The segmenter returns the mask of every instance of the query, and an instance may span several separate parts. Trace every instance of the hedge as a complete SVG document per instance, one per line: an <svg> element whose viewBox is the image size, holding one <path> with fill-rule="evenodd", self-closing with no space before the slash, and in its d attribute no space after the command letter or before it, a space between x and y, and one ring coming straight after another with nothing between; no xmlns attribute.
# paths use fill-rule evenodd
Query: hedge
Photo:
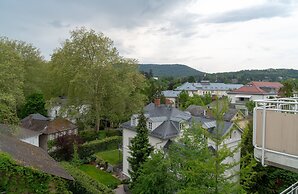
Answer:
<svg viewBox="0 0 298 194"><path fill-rule="evenodd" d="M121 136L121 131L117 130L102 130L98 131L94 130L84 130L79 132L79 135L84 142L86 142L90 141L103 139L107 137L117 136Z"/></svg>
<svg viewBox="0 0 298 194"><path fill-rule="evenodd" d="M109 150L118 149L119 144L121 143L122 137L118 136L114 136L112 137L108 137L104 139L100 140L96 140L88 142L85 143L80 146L78 152L81 159L86 159L84 158L90 157L94 154L101 151Z"/></svg>
<svg viewBox="0 0 298 194"><path fill-rule="evenodd" d="M17 164L9 155L3 152L0 152L0 193L70 193L67 188L67 183L64 179L47 174L29 167L25 167Z"/></svg>
<svg viewBox="0 0 298 194"><path fill-rule="evenodd" d="M103 193L108 194L113 193L111 189L95 180L91 177L76 167L66 162L61 162L62 165L74 179L75 179L70 186L71 191L74 193L94 194Z"/></svg>

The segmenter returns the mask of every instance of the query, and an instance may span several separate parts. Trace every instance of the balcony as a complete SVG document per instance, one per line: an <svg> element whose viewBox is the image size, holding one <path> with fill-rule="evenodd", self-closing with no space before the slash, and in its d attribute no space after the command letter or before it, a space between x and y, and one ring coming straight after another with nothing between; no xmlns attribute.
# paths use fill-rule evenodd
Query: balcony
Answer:
<svg viewBox="0 0 298 194"><path fill-rule="evenodd" d="M256 159L262 163L262 165L269 165L293 171L298 172L298 98L278 98L280 99L264 100L256 100L256 106L254 110L253 127L253 135L254 155Z"/></svg>

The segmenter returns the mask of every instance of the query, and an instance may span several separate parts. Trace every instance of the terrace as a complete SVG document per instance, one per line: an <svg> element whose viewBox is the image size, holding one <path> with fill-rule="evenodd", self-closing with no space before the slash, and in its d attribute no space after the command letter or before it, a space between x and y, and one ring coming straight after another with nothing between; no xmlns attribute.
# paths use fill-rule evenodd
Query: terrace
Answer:
<svg viewBox="0 0 298 194"><path fill-rule="evenodd" d="M280 99L262 100L256 100L256 106L254 110L254 119L253 135L254 155L257 160L261 162L263 166L269 165L293 171L298 172L298 98L278 98Z"/></svg>

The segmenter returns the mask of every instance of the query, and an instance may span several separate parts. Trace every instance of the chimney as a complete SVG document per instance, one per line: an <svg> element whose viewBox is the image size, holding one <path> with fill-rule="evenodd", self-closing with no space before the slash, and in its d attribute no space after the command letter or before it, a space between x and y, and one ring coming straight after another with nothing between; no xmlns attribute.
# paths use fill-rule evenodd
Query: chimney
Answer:
<svg viewBox="0 0 298 194"><path fill-rule="evenodd" d="M160 98L156 98L154 101L155 106L158 107L160 106Z"/></svg>

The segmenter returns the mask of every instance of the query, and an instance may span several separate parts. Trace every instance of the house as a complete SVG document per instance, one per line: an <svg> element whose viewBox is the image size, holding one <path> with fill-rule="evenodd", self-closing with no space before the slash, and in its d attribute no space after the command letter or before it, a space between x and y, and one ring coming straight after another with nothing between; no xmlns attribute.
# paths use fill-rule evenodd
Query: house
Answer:
<svg viewBox="0 0 298 194"><path fill-rule="evenodd" d="M178 100L179 94L180 96L181 91L167 90L163 91L162 90L162 95L171 102L172 106L177 107Z"/></svg>
<svg viewBox="0 0 298 194"><path fill-rule="evenodd" d="M188 125L191 119L191 114L181 111L176 108L172 107L168 105L160 104L160 100L156 98L155 103L151 103L144 108L144 114L147 119L147 127L149 131L149 141L152 146L156 149L162 149L166 145L169 140L174 139L179 136L181 129L183 125ZM128 169L130 168L127 159L129 156L129 146L132 139L136 134L136 130L135 128L138 124L138 116L139 115L135 114L131 116L131 120L122 124L121 127L123 131L123 173L129 177Z"/></svg>
<svg viewBox="0 0 298 194"><path fill-rule="evenodd" d="M13 126L4 124L0 124L0 128L2 133L8 133L12 135L18 139L22 141L38 147L39 147L39 135L42 133L35 131L34 131L24 128L17 126Z"/></svg>
<svg viewBox="0 0 298 194"><path fill-rule="evenodd" d="M75 106L71 105L71 106L67 104L67 97L63 96L61 96L58 98L53 100L50 104L48 110L48 117L50 120L54 120L55 118L60 117L67 119L74 123L76 123L77 119L81 116L86 114L89 110L90 108L91 107L85 104L79 106Z"/></svg>
<svg viewBox="0 0 298 194"><path fill-rule="evenodd" d="M266 99L273 98L278 96L279 89L283 86L281 83L277 82L263 82L253 81L237 89L228 92L228 96L230 99L232 104L236 104L245 105L246 102L256 100Z"/></svg>
<svg viewBox="0 0 298 194"><path fill-rule="evenodd" d="M15 137L8 134L2 133L0 133L0 152L4 152L9 154L18 164L27 167L31 167L38 170L48 174L63 178L69 180L74 180L59 164L58 162L57 162L47 154L47 152L40 148L36 146L34 146L28 143L21 141Z"/></svg>
<svg viewBox="0 0 298 194"><path fill-rule="evenodd" d="M204 95L209 94L213 96L219 96L217 97L227 96L227 92L231 91L232 90L237 89L243 86L242 84L235 84L215 83L211 83L208 81L202 81L199 83L191 83L187 82L180 86L175 89L175 91L184 91L188 92L189 96L193 96L195 94L200 95Z"/></svg>
<svg viewBox="0 0 298 194"><path fill-rule="evenodd" d="M70 121L66 119L62 118L55 118L54 120L50 120L42 115L37 113L38 114L32 114L28 116L21 120L21 126L20 130L24 133L29 133L28 131L32 131L30 133L34 133L33 132L38 133L38 147L40 147L46 150L47 150L48 146L47 148L48 141L53 140L61 136L68 134L76 134L78 133L78 129L76 125L75 125Z"/></svg>
<svg viewBox="0 0 298 194"><path fill-rule="evenodd" d="M147 127L149 131L149 141L152 146L156 149L162 149L168 146L169 142L173 141L181 136L183 127L187 128L194 123L199 123L207 130L211 133L215 132L214 128L216 127L216 120L209 118L209 119L202 116L194 116L189 112L180 111L180 110L174 107L168 105L160 104L159 99L155 99L155 103L151 103L144 108L144 114L147 119ZM138 123L138 114L133 114L131 120L122 124L121 127L123 131L123 173L127 176L129 176L129 164L127 160L129 156L129 146L132 139L136 134L136 127ZM223 142L231 149L236 148L240 142L242 132L237 125L232 122L224 121L224 127L220 135L229 137ZM226 162L235 161L240 161L240 150L232 158L228 158ZM214 144L215 143L208 139L208 144L211 148L215 149ZM237 166L232 170L239 170L241 166Z"/></svg>

